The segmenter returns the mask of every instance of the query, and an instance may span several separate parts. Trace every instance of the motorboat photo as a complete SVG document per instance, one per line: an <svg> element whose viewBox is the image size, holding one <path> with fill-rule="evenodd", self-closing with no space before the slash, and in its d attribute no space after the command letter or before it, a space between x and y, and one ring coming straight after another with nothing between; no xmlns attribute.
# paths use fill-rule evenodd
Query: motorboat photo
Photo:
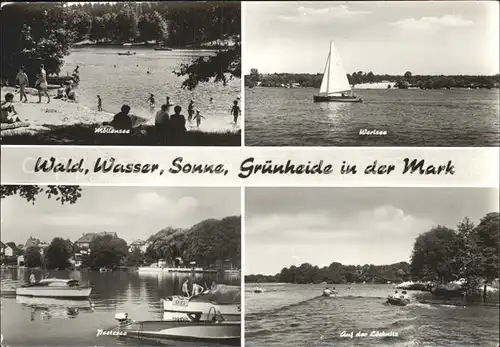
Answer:
<svg viewBox="0 0 500 347"><path fill-rule="evenodd" d="M72 279L68 279L46 278L48 279L43 279L36 283L24 285L16 289L16 295L19 296L44 297L61 298L84 299L90 296L92 289L91 287L83 286L80 285L79 281Z"/></svg>
<svg viewBox="0 0 500 347"><path fill-rule="evenodd" d="M187 320L152 320L134 321L128 318L128 313L117 313L114 318L119 322L119 326L115 330L119 336L130 338L158 338L171 340L184 341L194 341L213 342L239 345L241 342L241 321L225 321L224 316L217 314L213 308L210 310L208 319L204 320L201 319L201 314L191 313L185 313Z"/></svg>

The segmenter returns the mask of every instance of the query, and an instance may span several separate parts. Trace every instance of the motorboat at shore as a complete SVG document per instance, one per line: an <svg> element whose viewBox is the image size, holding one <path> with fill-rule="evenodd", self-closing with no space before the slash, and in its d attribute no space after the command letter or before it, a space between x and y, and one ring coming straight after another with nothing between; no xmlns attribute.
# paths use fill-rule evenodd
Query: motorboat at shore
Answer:
<svg viewBox="0 0 500 347"><path fill-rule="evenodd" d="M410 302L411 301L407 298L399 298L391 296L390 295L387 299L386 303L389 304L399 306L405 306L409 304Z"/></svg>
<svg viewBox="0 0 500 347"><path fill-rule="evenodd" d="M114 318L119 322L119 326L113 330L117 336L133 338L146 338L165 339L181 341L193 341L214 342L232 344L241 344L241 322L237 321L229 322L225 321L224 316L218 315L212 310L212 315L205 320L201 320L201 314L185 313L187 320L171 320L167 321L163 320L154 320L134 321L128 318L128 313L117 313Z"/></svg>
<svg viewBox="0 0 500 347"><path fill-rule="evenodd" d="M80 286L79 281L72 279L68 279L46 278L48 279L43 279L36 283L25 285L16 289L16 295L19 296L41 297L60 298L85 299L90 297L92 287Z"/></svg>

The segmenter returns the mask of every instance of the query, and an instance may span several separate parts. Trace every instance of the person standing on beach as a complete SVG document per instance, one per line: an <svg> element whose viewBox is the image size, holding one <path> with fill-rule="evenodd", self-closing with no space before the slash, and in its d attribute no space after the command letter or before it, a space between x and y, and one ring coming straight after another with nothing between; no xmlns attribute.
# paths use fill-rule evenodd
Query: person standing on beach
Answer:
<svg viewBox="0 0 500 347"><path fill-rule="evenodd" d="M1 103L1 113L0 122L3 123L7 123L11 124L12 123L18 122L21 120L17 117L13 118L18 114L13 105L14 94L10 93L6 93L5 96L5 101Z"/></svg>
<svg viewBox="0 0 500 347"><path fill-rule="evenodd" d="M155 129L157 136L158 140L162 145L166 145L168 142L169 120L170 121L167 104L165 104L161 106L161 108L157 113L155 119Z"/></svg>
<svg viewBox="0 0 500 347"><path fill-rule="evenodd" d="M234 117L234 122L236 125L240 111L240 109L238 105L238 101L236 100L234 100L232 110L231 108L231 113Z"/></svg>
<svg viewBox="0 0 500 347"><path fill-rule="evenodd" d="M37 80L36 84L35 84L38 90L38 93L39 99L38 103L41 103L42 95L42 94L46 95L48 100L47 103L50 103L50 97L48 93L48 86L46 78L46 72L42 63L40 66L40 70L37 76Z"/></svg>
<svg viewBox="0 0 500 347"><path fill-rule="evenodd" d="M178 145L182 144L186 132L185 121L185 116L180 113L182 109L181 106L175 106L174 111L175 113L170 117L169 128L169 136L168 134L170 140L173 145Z"/></svg>
<svg viewBox="0 0 500 347"><path fill-rule="evenodd" d="M27 102L27 96L25 90L25 88L29 86L29 82L27 74L24 72L24 68L25 67L21 66L16 77L16 82L19 84L20 88L20 101L23 101L23 96L24 98L24 102Z"/></svg>
<svg viewBox="0 0 500 347"><path fill-rule="evenodd" d="M188 122L191 122L192 119L194 114L194 102L195 101L191 100L188 107Z"/></svg>
<svg viewBox="0 0 500 347"><path fill-rule="evenodd" d="M102 100L100 96L101 95L97 95L97 100L98 104L97 107L99 112L103 111L102 106Z"/></svg>

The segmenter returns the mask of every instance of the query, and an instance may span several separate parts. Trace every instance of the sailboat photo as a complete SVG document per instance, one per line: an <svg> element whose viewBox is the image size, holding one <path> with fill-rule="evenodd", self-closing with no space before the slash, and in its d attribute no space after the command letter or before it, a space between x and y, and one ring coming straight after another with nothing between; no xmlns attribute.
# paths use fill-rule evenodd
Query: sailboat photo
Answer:
<svg viewBox="0 0 500 347"><path fill-rule="evenodd" d="M313 96L314 102L362 102L362 99L353 95L351 87L347 78L347 74L343 67L340 57L334 46L333 41L330 41L330 48L325 67L319 94Z"/></svg>

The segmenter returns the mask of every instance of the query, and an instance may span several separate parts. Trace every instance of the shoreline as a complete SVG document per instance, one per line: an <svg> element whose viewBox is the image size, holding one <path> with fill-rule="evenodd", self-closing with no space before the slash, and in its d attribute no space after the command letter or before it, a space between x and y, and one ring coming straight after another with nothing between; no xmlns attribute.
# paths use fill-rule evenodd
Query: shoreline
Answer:
<svg viewBox="0 0 500 347"><path fill-rule="evenodd" d="M14 100L13 104L21 121L29 123L29 126L12 129L1 130L1 143L5 145L138 145L154 146L159 145L154 133L154 125L147 124L142 126L140 131L136 131L134 135L124 136L113 136L109 134L96 134L94 130L104 122L113 120L114 114L107 112L99 112L77 103L65 101L51 97L50 103L46 103L46 97L42 97L42 102L38 103L37 91L33 88L27 88L26 93L28 97L28 103L19 102L19 91L12 87L1 87L2 100L6 93L14 93ZM206 132L187 126L184 146L241 146L241 129L236 127L234 131Z"/></svg>

